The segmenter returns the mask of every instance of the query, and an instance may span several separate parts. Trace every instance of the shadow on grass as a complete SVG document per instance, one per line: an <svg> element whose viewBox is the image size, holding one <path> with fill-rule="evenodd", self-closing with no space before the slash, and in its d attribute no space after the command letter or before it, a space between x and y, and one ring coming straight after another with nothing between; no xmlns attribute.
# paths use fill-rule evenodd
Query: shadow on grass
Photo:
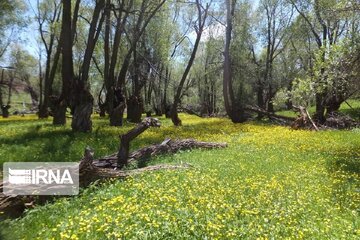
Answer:
<svg viewBox="0 0 360 240"><path fill-rule="evenodd" d="M334 154L332 160L327 161L329 171L333 172L338 171L343 171L345 172L358 174L360 177L360 156L359 149L358 149L354 147L345 152L344 151Z"/></svg>
<svg viewBox="0 0 360 240"><path fill-rule="evenodd" d="M354 210L359 210L358 205L359 207L360 201L359 195L360 183L360 155L357 151L357 149L351 149L351 151L338 153L334 155L332 159L327 162L328 166L328 170L333 180L332 183L332 198L335 203L341 208L350 206Z"/></svg>
<svg viewBox="0 0 360 240"><path fill-rule="evenodd" d="M350 116L352 118L358 121L360 120L360 108L355 108L351 109L344 109L340 111L345 114Z"/></svg>
<svg viewBox="0 0 360 240"><path fill-rule="evenodd" d="M20 119L21 120L17 119L17 120L10 119L6 120L4 120L0 121L0 127L2 127L8 125L29 123L46 123L49 121L47 120L31 119L22 119L24 120Z"/></svg>

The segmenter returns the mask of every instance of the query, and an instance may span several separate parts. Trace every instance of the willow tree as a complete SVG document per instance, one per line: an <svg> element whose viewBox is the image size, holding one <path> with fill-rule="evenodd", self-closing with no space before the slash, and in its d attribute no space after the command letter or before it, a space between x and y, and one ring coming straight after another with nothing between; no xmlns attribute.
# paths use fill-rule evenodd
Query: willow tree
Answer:
<svg viewBox="0 0 360 240"><path fill-rule="evenodd" d="M93 111L93 97L90 92L89 77L90 65L91 65L94 49L99 37L101 28L105 18L105 15L102 13L104 9L105 5L105 0L97 0L92 14L92 18L89 27L88 35L83 61L80 70L80 76L77 78L73 78L72 85L72 91L70 105L72 109L73 116L71 125L73 131L87 132L92 130L92 126L91 115ZM72 39L72 35L70 35L70 39Z"/></svg>
<svg viewBox="0 0 360 240"><path fill-rule="evenodd" d="M38 114L39 118L46 118L50 115L48 109L50 105L50 97L53 93L52 87L54 80L61 52L61 48L59 42L59 32L57 26L61 21L61 1L57 0L51 1L41 1L37 0L37 5L36 20L38 25L38 29L40 34L40 38L45 51L45 74L40 73L40 95L39 112ZM38 63L41 65L41 62Z"/></svg>
<svg viewBox="0 0 360 240"><path fill-rule="evenodd" d="M61 71L62 77L62 86L61 95L54 101L53 124L56 125L62 125L66 124L66 111L69 101L69 94L71 91L71 83L73 80L74 73L73 64L72 39L72 31L71 8L71 1L63 0L62 16L62 20L60 40L62 56L62 67Z"/></svg>
<svg viewBox="0 0 360 240"><path fill-rule="evenodd" d="M184 86L186 80L193 64L195 59L196 54L200 43L201 37L205 27L206 21L208 16L208 12L210 7L210 5L208 2L205 7L202 4L200 0L196 0L195 2L197 10L197 21L195 25L194 24L194 28L196 35L196 37L193 49L192 50L191 55L186 66L185 70L177 87L173 102L171 109L171 117L172 121L175 126L181 126L182 124L181 119L179 118L177 109L180 102L182 93Z"/></svg>
<svg viewBox="0 0 360 240"><path fill-rule="evenodd" d="M131 60L137 50L138 43L140 40L150 22L162 7L165 4L166 0L155 1L143 0L141 3L139 8L132 11L137 13L129 18L135 19L134 24L132 28L130 26L130 30L133 33L128 35L128 50L125 55L115 82L111 89L115 93L108 100L109 105L108 109L110 117L110 125L115 126L121 126L123 123L123 114L126 106L126 102L124 94L125 90L125 85L130 64L131 64ZM137 111L135 116L132 119L137 122L141 116L141 112ZM130 107L141 108L141 102L137 101L136 103ZM140 98L138 94L140 90L133 92L137 94L132 97ZM137 81L134 78L133 81ZM135 82L134 84L139 84Z"/></svg>
<svg viewBox="0 0 360 240"><path fill-rule="evenodd" d="M343 14L343 8L336 12L336 3L332 1L315 0L310 2L302 0L290 0L290 1L298 13L303 18L309 29L309 34L311 34L315 40L319 52L321 56L319 59L321 63L320 72L317 79L314 82L316 91L315 102L316 109L314 117L319 123L324 123L326 119L325 115L326 105L328 104L327 97L329 89L327 85L327 76L326 72L327 70L325 64L328 57L328 50L338 43L344 33L344 30L349 23L347 16L347 14ZM337 102L332 104L340 106Z"/></svg>
<svg viewBox="0 0 360 240"><path fill-rule="evenodd" d="M233 25L233 21L235 13L235 9L236 1L234 0L225 0L226 8L226 23L225 44L224 55L223 78L223 93L225 108L226 112L232 121L232 122L237 123L246 121L246 118L244 108L244 103L238 100L241 98L235 96L233 85L232 61L231 57L230 50L232 35Z"/></svg>

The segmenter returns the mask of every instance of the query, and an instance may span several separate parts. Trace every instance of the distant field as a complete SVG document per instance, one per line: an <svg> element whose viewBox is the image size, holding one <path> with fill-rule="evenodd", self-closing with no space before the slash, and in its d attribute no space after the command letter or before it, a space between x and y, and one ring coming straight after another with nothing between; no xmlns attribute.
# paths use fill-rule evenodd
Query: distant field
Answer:
<svg viewBox="0 0 360 240"><path fill-rule="evenodd" d="M150 164L165 163L176 164L185 162L194 165L193 169L187 170L146 173L125 181L116 181L87 189L78 197L65 199L29 211L23 219L3 222L3 239L280 239L360 239L360 219L359 215L360 197L360 130L311 132L307 131L295 131L288 128L254 122L243 124L233 124L227 119L206 119L180 114L185 126L175 128L168 119L161 118L163 125L160 129L150 129L133 142L133 149L153 143L160 143L165 137L180 138L195 138L199 140L230 143L227 149L187 151L155 158ZM29 115L25 118L13 117L14 122L0 121L0 161L80 161L85 145L93 147L98 157L116 151L119 143L119 135L134 126L129 124L121 128L107 127L107 120L94 119L94 131L90 134L71 133L70 127L53 127L49 121L39 121Z"/></svg>

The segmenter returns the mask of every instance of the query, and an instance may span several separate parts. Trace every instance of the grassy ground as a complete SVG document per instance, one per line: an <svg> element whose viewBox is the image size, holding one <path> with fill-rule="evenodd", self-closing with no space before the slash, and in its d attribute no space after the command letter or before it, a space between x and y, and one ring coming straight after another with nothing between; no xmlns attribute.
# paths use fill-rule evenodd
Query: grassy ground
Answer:
<svg viewBox="0 0 360 240"><path fill-rule="evenodd" d="M360 100L351 99L346 102L348 103L343 103L340 108L340 111L352 117L353 119L360 120ZM279 111L278 114L291 117L296 117L297 115L298 114L293 111ZM308 110L311 114L315 112L315 107L313 106L308 109Z"/></svg>
<svg viewBox="0 0 360 240"><path fill-rule="evenodd" d="M163 141L164 137L181 138L195 138L199 140L226 142L230 145L227 149L187 151L154 159L150 164L163 163L177 164L183 162L190 163L195 168L187 170L146 173L125 181L108 182L99 187L92 187L84 191L79 197L63 199L30 211L21 219L3 222L3 238L8 239L244 239L288 238L305 239L360 239L360 151L360 129L348 131L324 131L320 132L294 131L287 128L258 123L232 124L228 119L201 119L193 116L181 115L184 127L174 128L169 120L161 119L164 127L148 130L134 142L133 148ZM23 120L0 121L0 161L78 161L81 157L84 147L88 145L93 147L98 156L115 152L119 142L118 135L132 127L116 128L107 127L107 120L95 119L94 132L90 134L73 134L68 127L54 127L47 121L35 121L33 116Z"/></svg>

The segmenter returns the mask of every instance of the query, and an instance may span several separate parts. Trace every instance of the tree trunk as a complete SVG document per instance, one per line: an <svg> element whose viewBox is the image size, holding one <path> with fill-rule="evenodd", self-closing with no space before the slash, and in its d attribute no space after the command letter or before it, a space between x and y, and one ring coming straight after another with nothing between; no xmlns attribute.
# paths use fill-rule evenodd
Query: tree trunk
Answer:
<svg viewBox="0 0 360 240"><path fill-rule="evenodd" d="M66 123L66 116L67 104L65 100L63 100L58 103L54 105L53 114L53 125L65 125Z"/></svg>
<svg viewBox="0 0 360 240"><path fill-rule="evenodd" d="M143 110L143 104L141 98L133 95L129 97L129 98L127 101L127 117L128 121L135 123L137 123L141 122L141 118Z"/></svg>
<svg viewBox="0 0 360 240"><path fill-rule="evenodd" d="M323 94L319 93L316 93L316 110L314 116L315 121L316 121L322 124L326 121L325 114L325 108L323 100Z"/></svg>
<svg viewBox="0 0 360 240"><path fill-rule="evenodd" d="M201 38L207 17L208 11L210 6L209 4L204 8L202 7L200 1L196 0L196 4L198 11L198 26L196 26L196 38L193 50L192 51L190 58L183 74L178 87L177 88L176 94L174 97L174 101L171 108L171 117L172 121L175 126L179 126L183 125L178 115L177 109L180 102L181 95L183 87L194 61L196 54Z"/></svg>
<svg viewBox="0 0 360 240"><path fill-rule="evenodd" d="M72 42L72 34L71 27L72 23L71 18L71 1L63 1L63 11L61 31L60 41L61 45L62 55L62 70L61 68L62 76L62 89L60 97L55 102L53 117L53 125L66 125L66 110L68 105L69 97L71 93L71 84L73 81L73 65Z"/></svg>
<svg viewBox="0 0 360 240"><path fill-rule="evenodd" d="M160 122L156 119L152 118L145 118L143 121L134 128L125 134L120 137L121 139L120 147L119 151L117 155L117 165L120 169L128 164L129 150L130 146L130 142L150 127L158 127L160 126Z"/></svg>
<svg viewBox="0 0 360 240"><path fill-rule="evenodd" d="M83 62L81 68L81 74L79 79L73 79L72 94L71 98L72 98L71 104L73 109L72 128L73 131L86 132L92 132L92 124L91 115L93 111L93 102L94 100L90 92L88 84L89 72L94 49L97 41L100 34L100 30L104 21L105 15L101 13L105 6L105 0L96 1L96 3L90 25L86 47Z"/></svg>
<svg viewBox="0 0 360 240"><path fill-rule="evenodd" d="M125 104L123 103L117 106L117 107L113 109L110 115L110 126L122 126L123 124L123 116L125 108Z"/></svg>
<svg viewBox="0 0 360 240"><path fill-rule="evenodd" d="M226 4L227 12L226 17L227 21L226 34L225 46L224 55L224 60L223 83L223 92L225 107L226 112L232 121L234 123L238 123L246 121L245 113L243 107L243 103L239 100L235 99L232 81L232 73L230 48L232 31L232 24L234 15L235 7L235 0L232 0L232 3L230 3L230 0L226 0Z"/></svg>
<svg viewBox="0 0 360 240"><path fill-rule="evenodd" d="M257 104L259 108L264 109L264 100L263 91L264 93L263 87L263 83L262 85L260 78L258 83L257 90ZM257 119L260 120L265 116L261 113L258 113Z"/></svg>
<svg viewBox="0 0 360 240"><path fill-rule="evenodd" d="M326 115L328 115L339 110L341 105L344 101L342 97L333 96L333 97L328 100L326 104Z"/></svg>
<svg viewBox="0 0 360 240"><path fill-rule="evenodd" d="M99 116L102 117L102 118L106 116L106 111L107 105L106 107L106 102L102 104L99 104Z"/></svg>
<svg viewBox="0 0 360 240"><path fill-rule="evenodd" d="M137 150L129 154L128 155L127 164L136 161L144 163L145 161L149 161L153 157L163 154L175 153L181 151L200 148L204 149L208 149L223 148L227 147L227 143L203 142L197 141L193 139L185 139L179 140L165 139L162 143L158 144L154 144ZM94 166L105 168L113 168L117 167L118 153L103 157L93 161ZM123 152L126 153L126 151Z"/></svg>
<svg viewBox="0 0 360 240"><path fill-rule="evenodd" d="M92 130L92 126L91 115L93 111L93 98L89 91L85 89L83 89L79 94L78 92L78 97L79 101L74 108L74 110L71 127L72 126L72 131L85 132L91 132Z"/></svg>
<svg viewBox="0 0 360 240"><path fill-rule="evenodd" d="M123 124L123 117L124 111L126 107L125 101L125 97L123 96L122 91L120 88L113 90L108 93L109 99L108 101L112 101L108 103L109 109L110 122L110 126L122 126Z"/></svg>
<svg viewBox="0 0 360 240"><path fill-rule="evenodd" d="M125 171L114 169L117 165L118 157L119 153L108 156L95 160L93 160L94 153L90 148L86 148L84 155L79 164L79 184L81 188L87 187L89 184L98 180L105 180L111 178L115 178L122 179L149 171L186 169L192 166L188 164L174 165L163 165L165 164L145 167L137 169ZM151 145L128 154L128 158L127 162L134 161L138 161L142 163L151 159L151 157L167 153L174 153L178 151L196 148L203 148L208 149L219 148L223 148L228 145L224 143L198 142L192 139L176 140L167 139L160 144ZM52 196L43 196L40 200L38 197L30 196L5 196L2 192L3 185L0 183L0 212L4 213L0 216L0 220L9 217L15 218L21 216L27 206L32 206L35 204L43 204L52 199Z"/></svg>
<svg viewBox="0 0 360 240"><path fill-rule="evenodd" d="M1 105L2 115L3 118L8 118L10 114L9 113L10 106L8 105L3 105L2 107Z"/></svg>

